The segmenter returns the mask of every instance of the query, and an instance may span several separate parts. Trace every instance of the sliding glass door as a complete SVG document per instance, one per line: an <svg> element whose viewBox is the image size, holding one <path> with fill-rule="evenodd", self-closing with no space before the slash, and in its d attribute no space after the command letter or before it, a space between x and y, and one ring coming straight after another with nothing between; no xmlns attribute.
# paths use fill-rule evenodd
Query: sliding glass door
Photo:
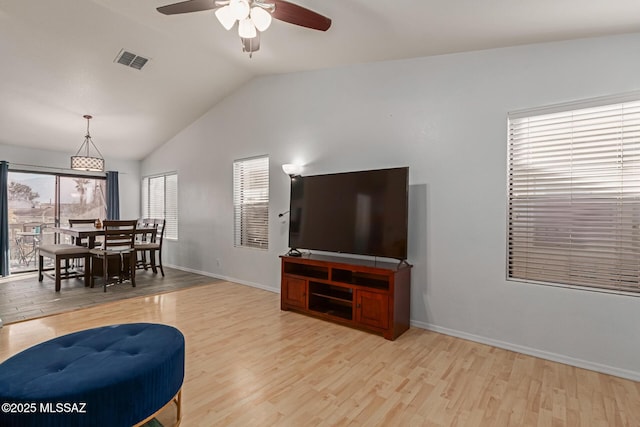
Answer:
<svg viewBox="0 0 640 427"><path fill-rule="evenodd" d="M9 239L10 255L10 273L33 270L37 268L37 248L40 244L53 243L53 236L44 230L49 227L55 225L56 203L56 179L53 175L15 172L10 171L8 175L9 180L8 195Z"/></svg>
<svg viewBox="0 0 640 427"><path fill-rule="evenodd" d="M58 218L59 224L67 225L69 219L104 219L106 215L105 188L105 179L101 179L77 177L59 176L59 201Z"/></svg>
<svg viewBox="0 0 640 427"><path fill-rule="evenodd" d="M67 225L70 218L104 218L106 213L105 192L105 178L83 177L44 173L10 171L8 175L9 180L8 195L9 228L10 248L10 268L12 273L37 270L37 249L39 245L54 243L56 238L52 228L60 224Z"/></svg>

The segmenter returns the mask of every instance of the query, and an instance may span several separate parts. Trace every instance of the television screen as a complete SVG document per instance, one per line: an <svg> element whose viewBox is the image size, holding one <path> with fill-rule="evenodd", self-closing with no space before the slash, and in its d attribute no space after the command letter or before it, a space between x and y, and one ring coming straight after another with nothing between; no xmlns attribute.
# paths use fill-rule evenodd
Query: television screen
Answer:
<svg viewBox="0 0 640 427"><path fill-rule="evenodd" d="M289 246L293 249L305 249L385 257L403 260L407 259L408 199L408 167L332 174L299 177L292 177L291 187L289 238Z"/></svg>

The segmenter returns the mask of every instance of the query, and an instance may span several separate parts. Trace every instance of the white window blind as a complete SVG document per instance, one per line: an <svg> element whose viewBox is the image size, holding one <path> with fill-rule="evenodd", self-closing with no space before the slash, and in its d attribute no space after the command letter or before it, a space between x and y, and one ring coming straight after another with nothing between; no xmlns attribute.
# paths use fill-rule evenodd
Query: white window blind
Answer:
<svg viewBox="0 0 640 427"><path fill-rule="evenodd" d="M268 156L234 161L233 168L234 229L234 245L264 249L268 249L268 215L269 193L269 165Z"/></svg>
<svg viewBox="0 0 640 427"><path fill-rule="evenodd" d="M165 214L165 176L155 177L149 178L149 195L150 195L148 204L149 208L149 218L164 218Z"/></svg>
<svg viewBox="0 0 640 427"><path fill-rule="evenodd" d="M165 232L165 237L171 239L178 239L178 177L176 173L162 175L143 178L141 195L142 197L142 218L166 219Z"/></svg>
<svg viewBox="0 0 640 427"><path fill-rule="evenodd" d="M178 178L177 174L165 175L165 213L164 217L166 221L166 226L165 235L169 238L177 239L178 233Z"/></svg>
<svg viewBox="0 0 640 427"><path fill-rule="evenodd" d="M640 100L537 115L518 114L509 118L508 177L508 278L520 280L592 287L634 292L640 291Z"/></svg>

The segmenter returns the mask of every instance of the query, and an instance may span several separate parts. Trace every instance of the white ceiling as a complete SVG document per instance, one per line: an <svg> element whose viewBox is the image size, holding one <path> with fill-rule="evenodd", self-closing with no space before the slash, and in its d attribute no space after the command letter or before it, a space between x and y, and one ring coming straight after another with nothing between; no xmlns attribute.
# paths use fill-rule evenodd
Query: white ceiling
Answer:
<svg viewBox="0 0 640 427"><path fill-rule="evenodd" d="M332 18L332 27L325 33L277 21L261 36L261 49L250 58L241 51L240 42L235 30L225 31L211 11L169 16L158 13L155 8L175 2L171 0L0 0L0 143L75 153L83 141L86 125L83 114L92 114L91 136L104 156L125 159L141 159L172 137L249 79L260 75L326 68L359 63L416 57L524 44L640 31L640 0L288 0ZM151 59L142 70L130 69L113 61L122 48Z"/></svg>

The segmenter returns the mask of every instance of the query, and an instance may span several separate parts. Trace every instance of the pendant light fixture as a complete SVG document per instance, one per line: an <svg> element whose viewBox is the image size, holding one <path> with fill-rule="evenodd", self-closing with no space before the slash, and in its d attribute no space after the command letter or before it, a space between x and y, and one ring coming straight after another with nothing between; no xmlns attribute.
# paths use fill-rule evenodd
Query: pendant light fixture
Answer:
<svg viewBox="0 0 640 427"><path fill-rule="evenodd" d="M71 157L71 169L75 170L99 172L104 172L104 159L100 152L92 140L89 131L89 122L92 118L91 114L82 116L87 120L87 131L85 136L85 140L75 155ZM91 145L97 153L98 157L91 156L90 151ZM79 153L83 152L83 154Z"/></svg>

